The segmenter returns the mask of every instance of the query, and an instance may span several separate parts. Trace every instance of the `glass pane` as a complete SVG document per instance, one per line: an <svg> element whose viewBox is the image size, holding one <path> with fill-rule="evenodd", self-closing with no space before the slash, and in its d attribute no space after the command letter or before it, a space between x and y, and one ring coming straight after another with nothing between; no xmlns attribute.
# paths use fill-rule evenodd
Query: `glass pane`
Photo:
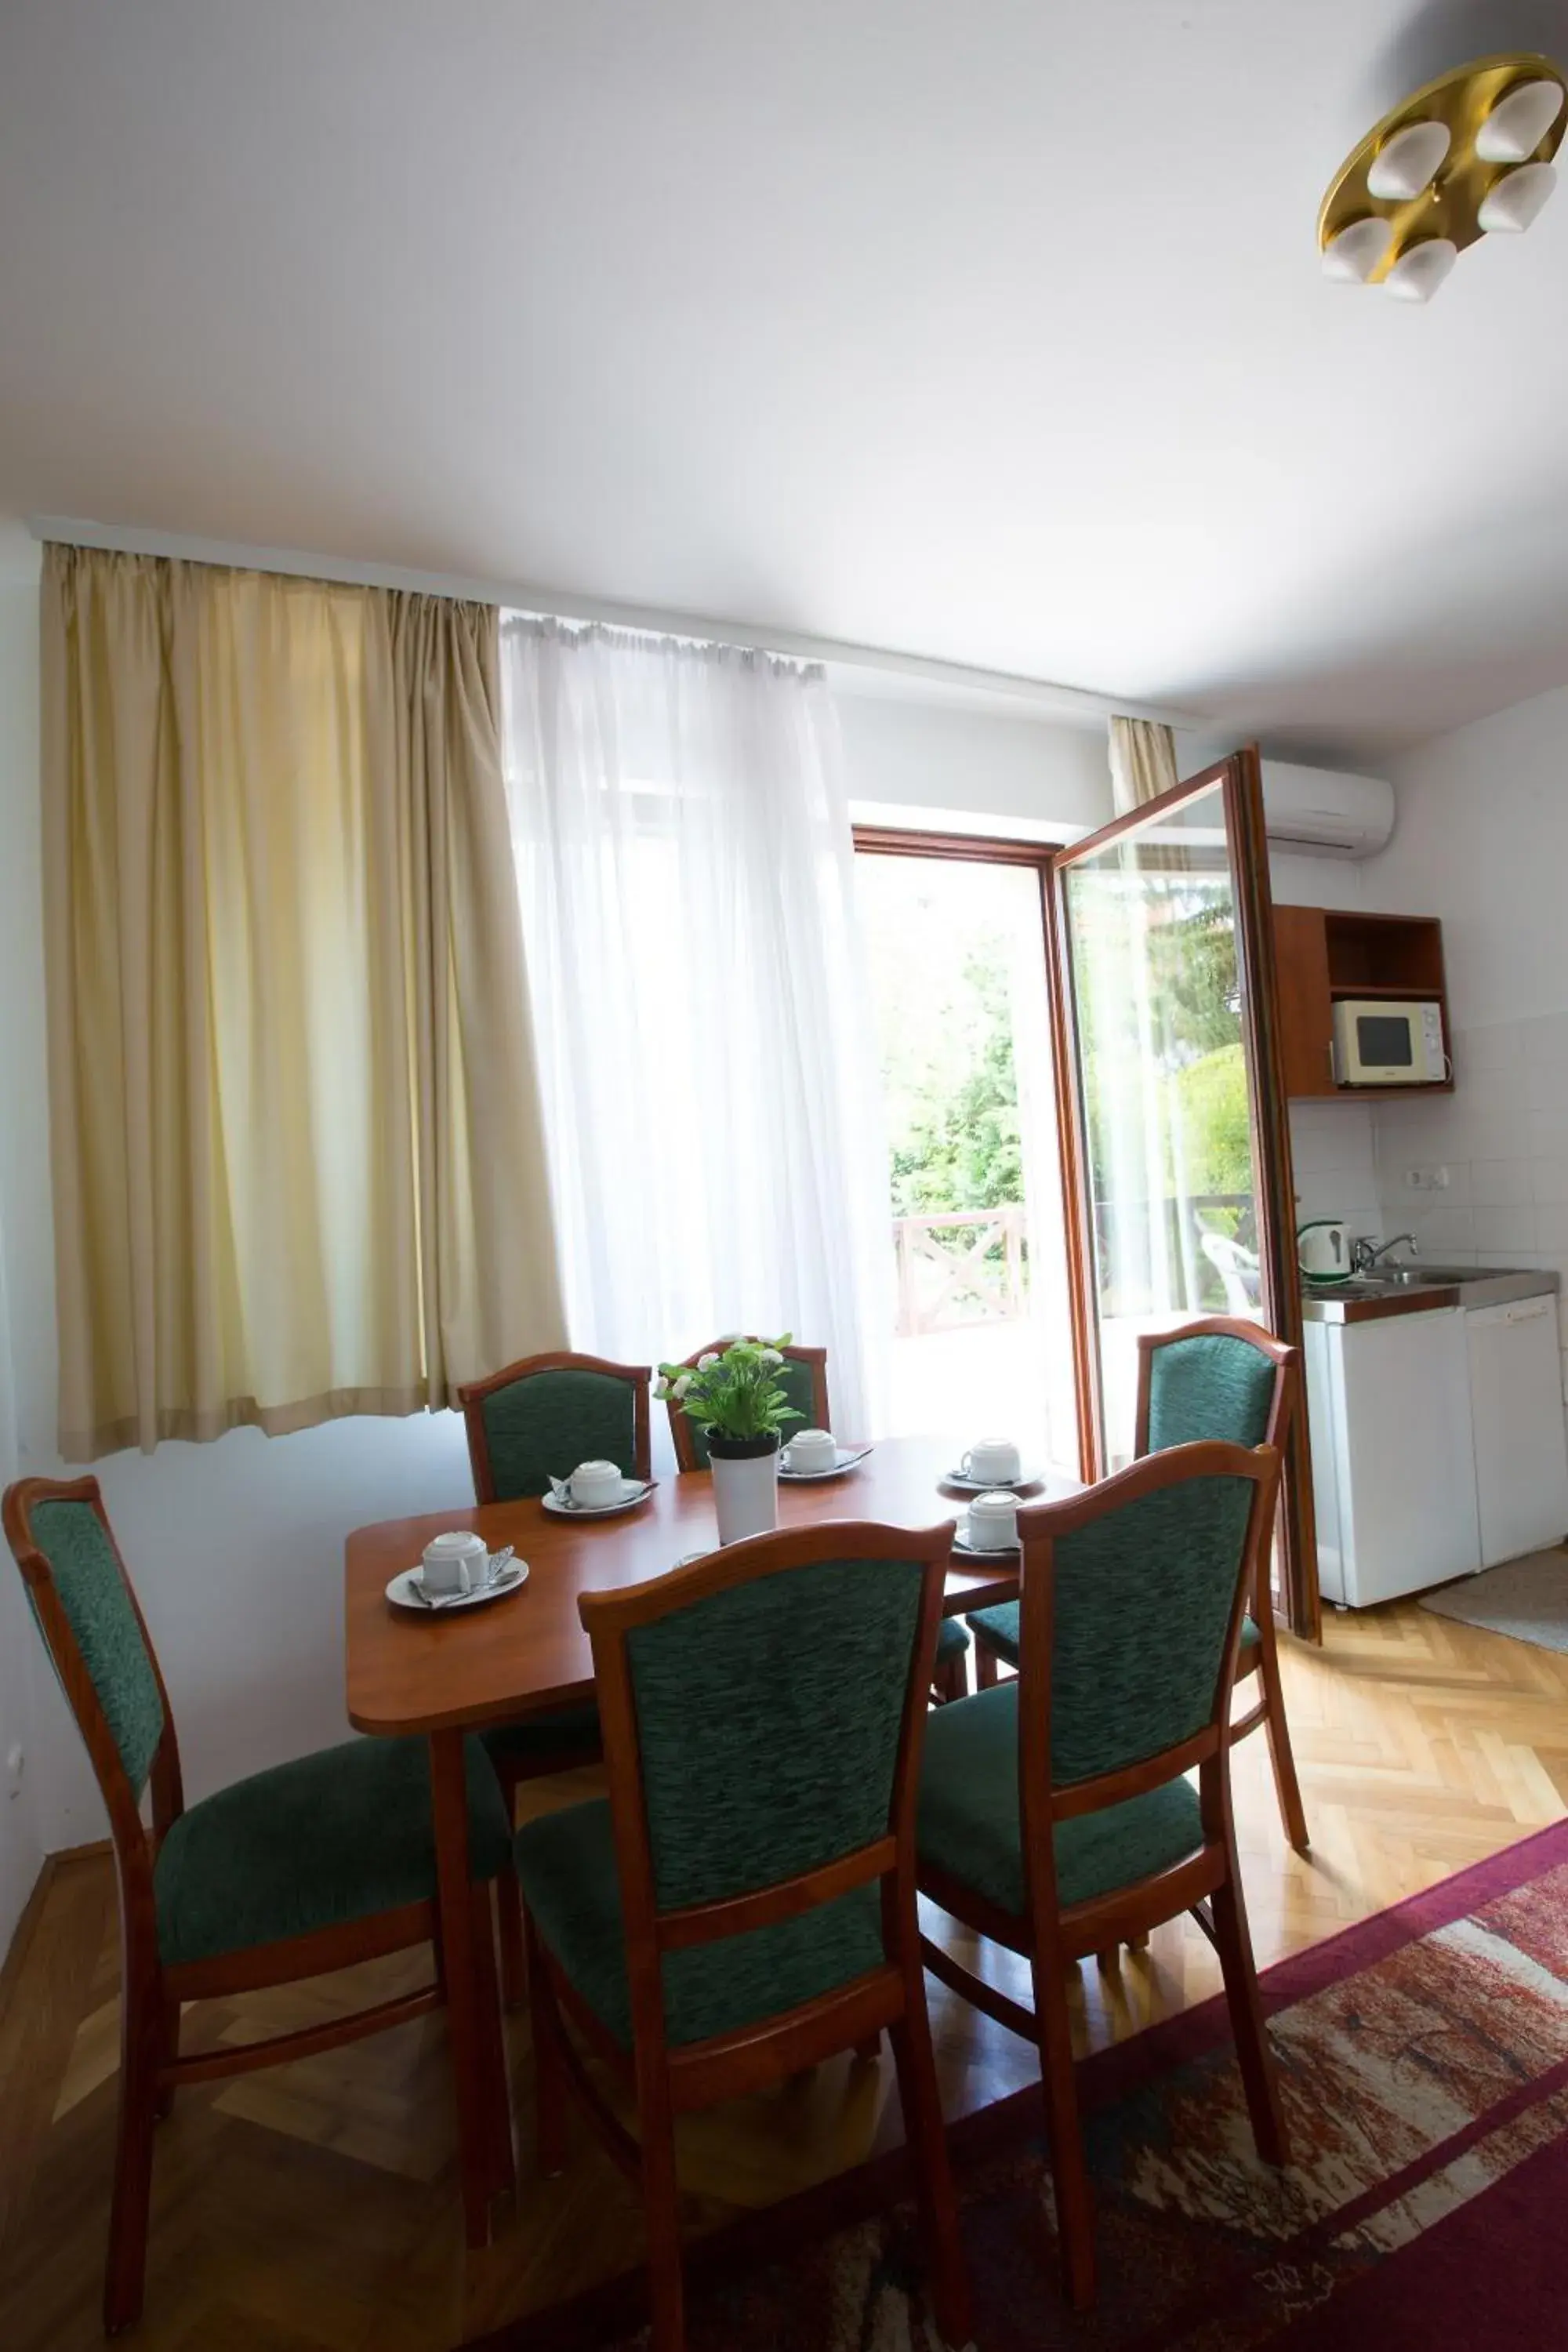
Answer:
<svg viewBox="0 0 1568 2352"><path fill-rule="evenodd" d="M1392 1017L1383 1015L1357 1017L1358 1054L1363 1064L1374 1067L1408 1067L1414 1064L1413 1024L1409 1016Z"/></svg>
<svg viewBox="0 0 1568 2352"><path fill-rule="evenodd" d="M1031 866L868 853L857 857L858 898L877 1018L889 1160L889 1238L896 1281L889 1433L944 1433L963 1446L986 1435L1013 1440L1036 1459L1071 1465L1077 1459L1071 1355L1039 870Z"/></svg>
<svg viewBox="0 0 1568 2352"><path fill-rule="evenodd" d="M1222 1312L1260 1319L1258 1191L1243 1028L1234 894L1226 841L1223 787L1215 784L1146 831L1119 839L1065 869L1064 888L1092 1208L1093 1286L1100 1326L1105 1452L1112 1468L1132 1458L1139 1333L1199 1315Z"/></svg>

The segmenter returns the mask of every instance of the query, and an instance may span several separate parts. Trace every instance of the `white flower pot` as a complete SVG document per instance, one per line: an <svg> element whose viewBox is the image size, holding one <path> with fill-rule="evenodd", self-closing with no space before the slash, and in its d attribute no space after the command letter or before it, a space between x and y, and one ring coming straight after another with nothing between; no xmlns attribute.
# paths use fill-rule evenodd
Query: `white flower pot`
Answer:
<svg viewBox="0 0 1568 2352"><path fill-rule="evenodd" d="M710 1457L720 1542L723 1546L777 1528L777 1471L779 1450L776 1436L765 1454L750 1454L739 1458L717 1451L725 1441L709 1438Z"/></svg>

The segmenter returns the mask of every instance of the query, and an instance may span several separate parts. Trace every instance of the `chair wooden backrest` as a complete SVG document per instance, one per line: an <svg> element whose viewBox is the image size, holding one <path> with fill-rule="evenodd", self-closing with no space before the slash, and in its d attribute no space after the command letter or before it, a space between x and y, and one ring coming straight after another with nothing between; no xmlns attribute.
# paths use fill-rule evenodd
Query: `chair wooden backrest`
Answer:
<svg viewBox="0 0 1568 2352"><path fill-rule="evenodd" d="M831 1428L826 1347L801 1347L791 1343L780 1350L784 1360L778 1377L789 1394L790 1404L804 1417L795 1427ZM678 1470L684 1472L708 1468L710 1456L704 1434L673 1397L666 1401ZM726 1338L692 1351L682 1362L694 1369L704 1353L721 1352L731 1340Z"/></svg>
<svg viewBox="0 0 1568 2352"><path fill-rule="evenodd" d="M583 1595L578 1608L593 1648L620 1884L633 2027L639 2053L667 2052L665 1962L668 1957L801 1918L881 1884L881 1949L915 1951L915 1828L921 1750L952 1532L951 1522L921 1531L844 1521L769 1535L731 1545L634 1589ZM842 1989L831 1987L812 2006L831 2011Z"/></svg>
<svg viewBox="0 0 1568 2352"><path fill-rule="evenodd" d="M586 1354L559 1351L520 1360L486 1379L459 1387L477 1502L482 1504L547 1493L551 1476L564 1478L584 1459L612 1459L626 1476L646 1480L651 1476L650 1366L626 1366Z"/></svg>
<svg viewBox="0 0 1568 2352"><path fill-rule="evenodd" d="M1274 1507L1280 1459L1275 1449L1209 1442L1156 1451L1070 1500L1026 1507L1017 1515L1022 1549L1019 1688L1019 1769L1026 1865L1037 1935L1048 1935L1057 1912L1054 1827L1064 1820L1105 1810L1198 1769L1206 1843L1219 1841L1228 1816L1228 1722L1244 1616Z"/></svg>
<svg viewBox="0 0 1568 2352"><path fill-rule="evenodd" d="M1173 1444L1220 1440L1247 1446L1266 1444L1281 1453L1299 1394L1301 1352L1245 1318L1215 1316L1195 1319L1173 1328L1140 1334L1135 1443L1136 1459Z"/></svg>
<svg viewBox="0 0 1568 2352"><path fill-rule="evenodd" d="M34 1476L10 1486L0 1501L0 1523L22 1575L27 1600L89 1757L108 1811L120 1882L127 2001L160 1974L153 1868L158 1846L184 1809L177 1736L162 1673L94 1476L64 1483ZM141 1805L150 1783L153 1818L151 1834L142 1822Z"/></svg>

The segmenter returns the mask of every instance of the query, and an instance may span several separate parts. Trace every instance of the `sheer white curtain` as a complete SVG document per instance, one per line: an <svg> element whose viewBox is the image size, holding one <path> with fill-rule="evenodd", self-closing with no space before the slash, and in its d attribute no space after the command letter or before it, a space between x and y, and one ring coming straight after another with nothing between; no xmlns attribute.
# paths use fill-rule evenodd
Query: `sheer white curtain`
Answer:
<svg viewBox="0 0 1568 2352"><path fill-rule="evenodd" d="M506 615L502 628L504 754L572 1343L626 1361L657 1361L733 1329L791 1330L804 1343L826 1345L834 1422L846 1435L874 1435L880 1424L890 1292L890 1228L878 1073L855 930L852 838L841 780L836 716L821 670L731 647Z"/></svg>

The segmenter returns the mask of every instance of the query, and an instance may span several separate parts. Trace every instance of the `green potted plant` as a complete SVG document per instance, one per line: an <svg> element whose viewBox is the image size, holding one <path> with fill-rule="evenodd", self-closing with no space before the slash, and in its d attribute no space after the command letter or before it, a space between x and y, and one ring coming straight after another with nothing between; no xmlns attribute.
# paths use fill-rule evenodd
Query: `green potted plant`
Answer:
<svg viewBox="0 0 1568 2352"><path fill-rule="evenodd" d="M777 1376L789 1333L775 1340L734 1339L700 1357L697 1364L661 1363L655 1395L674 1400L703 1431L710 1457L721 1544L773 1529L777 1524L777 1467L783 1425L804 1417L791 1406Z"/></svg>

